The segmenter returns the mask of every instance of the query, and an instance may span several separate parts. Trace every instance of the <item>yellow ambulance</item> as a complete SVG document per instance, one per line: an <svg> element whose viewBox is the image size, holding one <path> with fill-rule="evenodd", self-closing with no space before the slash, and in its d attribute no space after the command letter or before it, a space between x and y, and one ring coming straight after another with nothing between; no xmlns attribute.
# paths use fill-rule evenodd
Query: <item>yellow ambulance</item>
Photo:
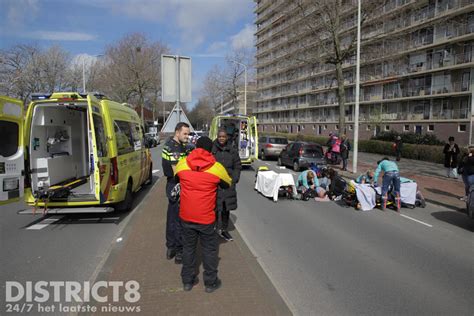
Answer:
<svg viewBox="0 0 474 316"><path fill-rule="evenodd" d="M33 95L24 117L22 101L6 97L0 96L0 184L0 204L19 200L23 196L27 205L56 213L91 212L104 212L130 209L133 201L133 193L152 181L152 163L151 154L144 141L144 130L139 117L135 111L126 105L109 100L101 95L83 95L72 92L60 92L49 95Z"/></svg>
<svg viewBox="0 0 474 316"><path fill-rule="evenodd" d="M218 129L225 129L228 135L228 141L232 143L237 148L243 165L250 165L253 161L258 159L258 143L257 120L255 116L249 116L238 114L227 114L223 115L217 115L212 120L209 132L209 137L213 140L217 139Z"/></svg>

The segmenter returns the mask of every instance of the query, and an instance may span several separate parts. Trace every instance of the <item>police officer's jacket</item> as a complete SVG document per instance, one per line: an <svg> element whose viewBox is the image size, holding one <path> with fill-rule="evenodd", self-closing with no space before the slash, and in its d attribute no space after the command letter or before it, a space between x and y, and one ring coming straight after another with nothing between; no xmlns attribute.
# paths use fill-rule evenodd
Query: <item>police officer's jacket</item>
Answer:
<svg viewBox="0 0 474 316"><path fill-rule="evenodd" d="M182 143L177 142L171 137L166 142L162 151L162 165L164 176L166 176L169 181L174 181L174 174L172 166L177 164L179 160L186 157L188 152L185 144L180 144Z"/></svg>

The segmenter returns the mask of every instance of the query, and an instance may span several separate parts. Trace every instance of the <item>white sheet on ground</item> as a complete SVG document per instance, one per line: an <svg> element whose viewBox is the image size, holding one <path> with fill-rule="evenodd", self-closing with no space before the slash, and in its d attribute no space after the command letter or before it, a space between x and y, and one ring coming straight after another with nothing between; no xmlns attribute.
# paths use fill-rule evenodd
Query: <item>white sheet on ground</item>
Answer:
<svg viewBox="0 0 474 316"><path fill-rule="evenodd" d="M274 171L260 171L257 175L257 179L255 185L255 189L263 195L267 197L271 197L276 202L278 199L278 189L282 186L293 186L293 193L296 194L296 188L293 176L288 173L283 173L279 174Z"/></svg>
<svg viewBox="0 0 474 316"><path fill-rule="evenodd" d="M357 198L359 202L361 205L361 210L364 211L368 211L373 209L376 205L376 194L374 190L371 186L370 184L355 184Z"/></svg>
<svg viewBox="0 0 474 316"><path fill-rule="evenodd" d="M361 205L361 210L365 211L373 209L376 205L376 193L372 187L368 184L355 184L357 197L358 200ZM415 205L416 200L417 186L417 182L411 182L407 183L402 183L400 188L401 194L401 201L406 204ZM379 195L381 193L381 187L376 187L375 189Z"/></svg>
<svg viewBox="0 0 474 316"><path fill-rule="evenodd" d="M416 199L417 187L417 183L415 182L409 182L407 183L401 183L400 191L401 195L401 202L407 204L415 205ZM376 189L378 194L381 194L381 187L377 187Z"/></svg>

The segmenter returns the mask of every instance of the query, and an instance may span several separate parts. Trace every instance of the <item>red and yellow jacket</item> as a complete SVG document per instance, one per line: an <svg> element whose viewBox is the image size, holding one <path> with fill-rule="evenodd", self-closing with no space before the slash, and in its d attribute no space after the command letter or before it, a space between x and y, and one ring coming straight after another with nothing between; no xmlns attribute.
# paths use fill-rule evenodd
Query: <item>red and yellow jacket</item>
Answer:
<svg viewBox="0 0 474 316"><path fill-rule="evenodd" d="M231 185L232 180L223 166L215 160L214 156L209 151L199 148L193 150L189 156L185 159L181 159L177 164L175 174L179 178L181 186L180 197L180 208L179 215L182 220L200 224L211 224L216 220L215 213L217 189L218 185L225 188Z"/></svg>

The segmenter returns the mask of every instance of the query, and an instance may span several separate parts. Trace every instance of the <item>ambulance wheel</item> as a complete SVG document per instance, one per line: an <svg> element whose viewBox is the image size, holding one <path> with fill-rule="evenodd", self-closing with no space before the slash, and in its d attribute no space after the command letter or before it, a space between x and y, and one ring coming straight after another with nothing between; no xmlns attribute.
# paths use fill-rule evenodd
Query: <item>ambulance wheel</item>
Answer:
<svg viewBox="0 0 474 316"><path fill-rule="evenodd" d="M133 199L132 183L133 182L129 181L127 186L126 193L124 199L124 200L116 204L115 209L115 211L122 212L128 211L131 210Z"/></svg>

